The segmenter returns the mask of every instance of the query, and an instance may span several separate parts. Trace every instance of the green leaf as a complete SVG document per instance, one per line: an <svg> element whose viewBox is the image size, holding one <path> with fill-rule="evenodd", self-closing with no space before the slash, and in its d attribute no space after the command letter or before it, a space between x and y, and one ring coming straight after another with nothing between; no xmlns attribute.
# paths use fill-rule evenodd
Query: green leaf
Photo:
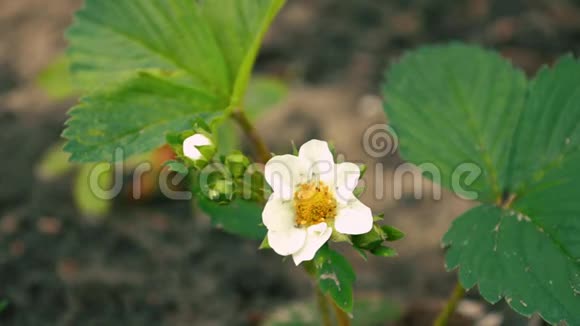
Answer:
<svg viewBox="0 0 580 326"><path fill-rule="evenodd" d="M63 144L59 142L48 149L44 154L36 168L35 172L38 177L43 180L51 180L59 177L70 171L75 165L69 162L70 154L62 150Z"/></svg>
<svg viewBox="0 0 580 326"><path fill-rule="evenodd" d="M478 284L481 295L487 300L494 303L504 297L513 309L526 316L537 312L547 321L554 324L566 319L569 325L580 325L580 268L578 251L574 254L566 252L565 248L580 248L578 238L580 219L569 220L568 231L560 230L571 237L566 241L550 231L551 227L561 229L560 221L550 221L541 226L535 223L531 217L512 211L507 211L488 205L482 205L469 211L455 221L442 242L449 247L446 257L447 269L459 268L459 279L464 287L470 288Z"/></svg>
<svg viewBox="0 0 580 326"><path fill-rule="evenodd" d="M385 109L400 141L400 152L405 159L417 165L434 163L440 173L442 185L464 195L459 187L453 187L453 176L461 176L456 169L461 163L473 163L482 169L482 175L471 185L464 186L466 191L477 191L480 201L493 202L500 198L506 185L509 154L515 126L522 111L526 92L526 80L523 72L517 70L495 53L471 46L454 44L446 46L439 46L423 48L408 55L390 69L385 90L387 100ZM431 173L425 172L426 176L433 178Z"/></svg>
<svg viewBox="0 0 580 326"><path fill-rule="evenodd" d="M347 259L339 253L332 250L327 246L323 246L317 253L314 259L314 263L316 268L316 276L318 280L318 284L322 292L329 295L340 308L348 313L352 312L353 304L353 287L356 277L355 273Z"/></svg>
<svg viewBox="0 0 580 326"><path fill-rule="evenodd" d="M453 180L449 168L471 160L482 167L484 175L472 188L479 191L485 204L458 218L444 238L444 244L449 247L446 258L449 269L459 267L460 282L467 289L478 283L482 297L493 303L504 297L515 310L525 315L537 312L550 323L566 321L570 324L579 324L578 312L580 308L580 242L578 236L580 229L580 190L577 186L580 181L578 166L580 158L580 62L570 57L562 58L553 69L544 68L526 89L519 73L496 55L473 47L453 45L422 50L407 57L394 71L387 89L394 123L401 125L399 132L403 153L415 164L421 163L421 155L430 155L435 166L442 167L442 184L455 190L446 180ZM457 110L455 102L462 103L470 114L466 115ZM473 133L457 132L469 125ZM464 55L469 55L470 64L466 65ZM423 76L423 82L413 76Z"/></svg>
<svg viewBox="0 0 580 326"><path fill-rule="evenodd" d="M192 127L195 120L202 116L213 116L208 113L214 111L219 105L216 99L196 89L179 84L172 79L146 73L142 73L120 87L99 92L83 99L81 103L70 111L70 118L63 136L69 140L64 149L71 153L71 160L83 162L110 161L124 159L134 154L145 152L165 144L165 134L169 131L182 131ZM122 150L121 157L115 157L115 151Z"/></svg>
<svg viewBox="0 0 580 326"><path fill-rule="evenodd" d="M75 179L73 191L73 196L76 206L83 216L91 218L97 218L102 217L108 214L111 208L112 204L111 200L107 199L109 196L107 193L113 185L114 180L113 173L113 167L108 163L97 163L95 164L83 164L80 169ZM95 172L96 178L91 177Z"/></svg>
<svg viewBox="0 0 580 326"><path fill-rule="evenodd" d="M552 69L545 67L540 71L530 85L528 98L525 112L521 117L517 125L517 130L511 164L510 186L512 191L521 194L535 191L540 188L544 191L551 187L561 187L563 183L569 183L572 177L578 177L573 162L578 162L580 141L580 62L571 56L567 56L560 59Z"/></svg>
<svg viewBox="0 0 580 326"><path fill-rule="evenodd" d="M113 148L123 147L127 155L146 151L161 144L162 133L179 131L201 112L219 111L240 106L263 35L285 0L216 0L212 1L158 0L111 1L87 0L84 8L77 13L75 23L69 31L71 70L83 89L105 88L109 91L91 95L85 102L73 109L65 136L70 141L65 150L72 153L71 159L81 161L109 161ZM98 119L96 124L91 124L94 118Z"/></svg>
<svg viewBox="0 0 580 326"><path fill-rule="evenodd" d="M196 1L176 0L102 1L98 0L85 0L85 7L77 13L75 23L68 32L70 47L69 53L73 73L83 82L91 84L111 82L132 75L138 70L150 70L177 71L186 72L194 84L217 93L228 94L231 86L227 72L225 59L212 33L201 13Z"/></svg>
<svg viewBox="0 0 580 326"><path fill-rule="evenodd" d="M225 205L221 205L208 199L204 196L198 196L198 203L200 207L205 213L209 215L213 225L219 227L228 232L248 238L259 240L264 239L266 232L266 228L260 224L263 222L261 216L263 207L258 203L237 199Z"/></svg>
<svg viewBox="0 0 580 326"><path fill-rule="evenodd" d="M225 119L217 123L216 130L214 135L217 139L218 149L218 154L226 155L239 148L240 148L240 137L238 127L234 121L230 119Z"/></svg>
<svg viewBox="0 0 580 326"><path fill-rule="evenodd" d="M287 85L278 79L265 77L259 77L251 80L249 84L244 106L247 114L250 120L255 121L270 109L281 102L287 95L289 90Z"/></svg>
<svg viewBox="0 0 580 326"><path fill-rule="evenodd" d="M36 81L40 88L44 90L49 97L55 100L59 100L64 99L73 95L78 91L75 87L70 75L69 68L70 63L67 57L63 55L61 55L41 71L41 73L37 76Z"/></svg>
<svg viewBox="0 0 580 326"><path fill-rule="evenodd" d="M224 56L228 66L231 78L234 82L232 96L230 103L234 106L241 106L256 56L262 40L273 19L284 4L285 0L204 0L200 5L204 15Z"/></svg>

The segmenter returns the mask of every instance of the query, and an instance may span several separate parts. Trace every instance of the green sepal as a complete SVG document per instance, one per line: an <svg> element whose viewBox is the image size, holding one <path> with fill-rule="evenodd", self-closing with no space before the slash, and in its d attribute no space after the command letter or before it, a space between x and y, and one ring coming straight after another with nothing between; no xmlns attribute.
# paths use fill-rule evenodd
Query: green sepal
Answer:
<svg viewBox="0 0 580 326"><path fill-rule="evenodd" d="M380 226L374 224L372 230L365 234L357 235L352 235L352 241L355 247L362 249L368 250L372 250L376 248L382 244L386 240L387 236L383 231Z"/></svg>
<svg viewBox="0 0 580 326"><path fill-rule="evenodd" d="M205 162L210 162L213 158L216 152L216 146L214 145L204 145L202 146L195 146L200 152L204 158L205 159L201 159L207 161ZM207 137L211 140L213 138L209 137Z"/></svg>
<svg viewBox="0 0 580 326"><path fill-rule="evenodd" d="M368 170L368 166L365 164L358 164L358 166L360 170L360 175L359 179L363 177L367 171Z"/></svg>
<svg viewBox="0 0 580 326"><path fill-rule="evenodd" d="M392 247L383 246L381 245L369 251L373 254L373 255L383 257L393 257L398 255L398 254L395 249L391 248Z"/></svg>
<svg viewBox="0 0 580 326"><path fill-rule="evenodd" d="M405 233L394 227L388 225L385 225L381 226L382 231L387 235L385 236L387 236L385 240L390 242L399 240L404 238L405 237Z"/></svg>
<svg viewBox="0 0 580 326"><path fill-rule="evenodd" d="M295 142L292 139L291 143L292 147L292 152L294 156L298 156L299 155L299 151L297 147L296 146Z"/></svg>
<svg viewBox="0 0 580 326"><path fill-rule="evenodd" d="M352 244L351 237L350 235L344 234L337 231L333 228L332 233L330 240L334 242L346 242L350 244Z"/></svg>
<svg viewBox="0 0 580 326"><path fill-rule="evenodd" d="M353 247L358 254L362 257L364 261L367 261L368 260L368 256L364 250L356 247Z"/></svg>
<svg viewBox="0 0 580 326"><path fill-rule="evenodd" d="M357 198L359 198L366 189L366 187L364 186L357 186L353 191L353 195Z"/></svg>
<svg viewBox="0 0 580 326"><path fill-rule="evenodd" d="M175 172L181 174L188 174L189 170L186 165L179 161L173 160L169 160L164 163L163 166L167 166L170 171Z"/></svg>
<svg viewBox="0 0 580 326"><path fill-rule="evenodd" d="M258 248L258 250L271 249L269 243L267 235L262 241Z"/></svg>
<svg viewBox="0 0 580 326"><path fill-rule="evenodd" d="M166 142L173 150L178 158L179 158L189 166L193 167L200 170L207 166L214 156L217 150L215 145L211 145L195 146L199 150L203 157L197 160L193 160L185 156L183 150L183 143L187 138L196 134L202 134L208 138L214 144L216 144L211 134L206 131L207 126L204 122L202 125L197 121L193 129L180 132L171 132L166 134Z"/></svg>

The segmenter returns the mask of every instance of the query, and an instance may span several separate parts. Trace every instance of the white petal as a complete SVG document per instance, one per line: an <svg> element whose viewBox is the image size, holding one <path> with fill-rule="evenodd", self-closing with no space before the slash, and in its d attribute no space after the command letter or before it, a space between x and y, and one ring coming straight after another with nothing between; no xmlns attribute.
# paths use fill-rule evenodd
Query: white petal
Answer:
<svg viewBox="0 0 580 326"><path fill-rule="evenodd" d="M282 231L287 230L294 227L295 223L295 215L292 203L291 201L284 201L272 195L269 200L266 204L263 210L262 215L262 219L263 223L269 230L278 231Z"/></svg>
<svg viewBox="0 0 580 326"><path fill-rule="evenodd" d="M301 249L305 244L307 233L305 229L293 228L283 231L274 231L270 230L267 234L269 246L278 254L284 256L288 255L293 254Z"/></svg>
<svg viewBox="0 0 580 326"><path fill-rule="evenodd" d="M206 146L212 144L211 140L203 134L194 134L184 140L183 145L183 152L185 156L193 160L198 160L203 157L202 153L195 146Z"/></svg>
<svg viewBox="0 0 580 326"><path fill-rule="evenodd" d="M344 162L336 165L336 180L335 178L336 194L337 200L338 200L344 203L354 199L353 191L354 191L358 183L360 176L360 169L356 164L352 163Z"/></svg>
<svg viewBox="0 0 580 326"><path fill-rule="evenodd" d="M332 234L332 228L328 227L327 223L320 223L315 225L310 226L307 230L307 235L304 246L298 251L293 254L293 259L295 264L298 265L304 261L308 261L313 259L317 251L328 241Z"/></svg>
<svg viewBox="0 0 580 326"><path fill-rule="evenodd" d="M328 184L333 184L334 180L334 160L329 148L327 142L318 140L311 140L301 146L299 152L299 157L308 163L308 171L318 176L323 181Z"/></svg>
<svg viewBox="0 0 580 326"><path fill-rule="evenodd" d="M278 197L287 200L292 199L295 185L306 182L307 178L307 170L305 162L300 159L296 156L290 155L281 155L279 156L275 156L266 163L265 170L265 178L266 180Z"/></svg>
<svg viewBox="0 0 580 326"><path fill-rule="evenodd" d="M357 199L351 201L346 205L339 208L335 222L335 228L339 233L355 235L368 233L373 228L373 218L371 209Z"/></svg>

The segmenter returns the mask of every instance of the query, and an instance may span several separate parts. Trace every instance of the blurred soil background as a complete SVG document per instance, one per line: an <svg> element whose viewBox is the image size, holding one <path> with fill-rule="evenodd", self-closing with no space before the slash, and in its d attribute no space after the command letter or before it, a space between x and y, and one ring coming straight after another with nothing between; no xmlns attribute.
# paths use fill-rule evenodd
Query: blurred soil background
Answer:
<svg viewBox="0 0 580 326"><path fill-rule="evenodd" d="M309 300L311 284L290 261L283 262L274 253L256 250L258 243L243 240L211 228L206 218L184 201L170 201L159 196L136 202L123 197L116 199L111 213L97 222L83 217L72 202L73 173L47 182L34 171L47 149L58 142L67 111L77 99L51 100L36 83L37 75L66 49L63 32L71 22L73 12L81 6L80 0L0 0L0 299L8 300L8 308L0 314L0 325L258 325L270 312L291 302ZM407 232L407 238L395 244L400 256L389 260L370 257L367 263L350 251L345 251L358 270L357 296L383 296L395 300L403 309L397 325L428 325L453 287L456 274L445 272L440 239L452 220L472 205L444 192L442 201L432 199L432 185L424 181L423 198L414 197L412 179L395 180L393 170L403 162L395 152L379 158L364 152L365 129L386 121L379 96L384 70L407 50L426 44L458 40L481 44L496 49L532 76L542 64L549 64L565 52L580 54L580 2L560 0L290 0L268 34L256 68L259 73L282 78L291 86L288 97L259 120L259 129L275 153L289 152L292 139L297 145L313 137L332 141L348 161L365 163L370 167L365 177L369 189L384 189L384 198L376 199L370 190L361 198L377 212L384 212L386 222ZM453 322L458 325L515 325L540 324L514 315L502 303L492 307L481 303L475 288L460 308L463 315ZM395 199L395 189L404 189L401 199ZM387 320L376 325L389 325L395 322Z"/></svg>

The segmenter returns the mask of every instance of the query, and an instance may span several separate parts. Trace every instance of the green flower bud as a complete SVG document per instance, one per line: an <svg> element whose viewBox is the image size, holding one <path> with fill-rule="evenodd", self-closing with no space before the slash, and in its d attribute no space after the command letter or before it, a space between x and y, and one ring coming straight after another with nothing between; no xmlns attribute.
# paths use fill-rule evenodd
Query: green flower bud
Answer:
<svg viewBox="0 0 580 326"><path fill-rule="evenodd" d="M224 203L230 202L233 198L234 194L234 185L232 181L230 180L219 179L213 184L208 191L208 197L213 201Z"/></svg>
<svg viewBox="0 0 580 326"><path fill-rule="evenodd" d="M250 164L250 160L246 156L241 153L234 153L227 156L225 160L225 163L228 169L234 178L238 178L243 176L247 168Z"/></svg>

